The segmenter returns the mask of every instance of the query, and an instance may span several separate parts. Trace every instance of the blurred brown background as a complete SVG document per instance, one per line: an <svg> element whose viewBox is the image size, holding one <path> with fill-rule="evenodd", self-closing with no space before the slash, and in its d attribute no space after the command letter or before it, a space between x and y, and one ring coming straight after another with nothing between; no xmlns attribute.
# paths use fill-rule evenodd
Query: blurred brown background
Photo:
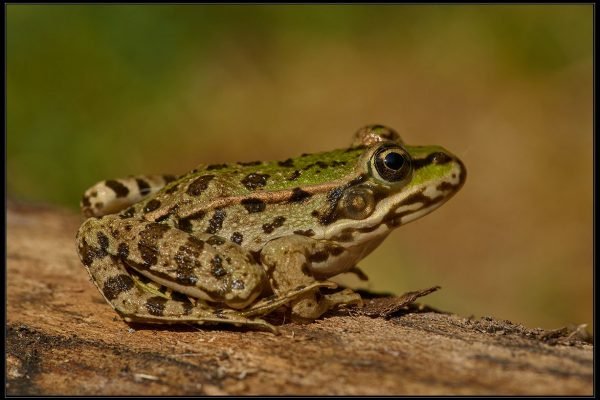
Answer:
<svg viewBox="0 0 600 400"><path fill-rule="evenodd" d="M353 131L368 123L384 123L398 130L408 144L440 144L458 155L469 169L466 185L450 202L430 215L395 231L361 266L371 278L370 289L400 293L439 284L443 290L424 299L427 304L468 316L492 315L534 327L555 328L572 323L592 323L592 239L593 5L375 5L235 5L12 5L7 5L7 185L10 198L59 204L76 210L83 190L100 179L144 173L182 173L200 163L278 159L348 146Z"/></svg>

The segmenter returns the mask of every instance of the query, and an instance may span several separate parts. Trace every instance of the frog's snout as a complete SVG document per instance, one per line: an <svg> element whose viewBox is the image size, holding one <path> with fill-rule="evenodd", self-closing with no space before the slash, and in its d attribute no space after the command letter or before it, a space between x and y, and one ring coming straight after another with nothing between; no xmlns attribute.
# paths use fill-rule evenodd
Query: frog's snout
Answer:
<svg viewBox="0 0 600 400"><path fill-rule="evenodd" d="M445 184L446 189L451 189L451 192L454 193L461 189L465 182L467 173L464 163L456 156L450 152L440 147L440 150L431 154L427 157L432 165L451 165L450 170L440 177Z"/></svg>
<svg viewBox="0 0 600 400"><path fill-rule="evenodd" d="M466 180L467 172L466 167L462 161L457 157L453 155L453 162L457 164L459 172L458 173L458 183L456 186L456 190L459 190L464 184Z"/></svg>

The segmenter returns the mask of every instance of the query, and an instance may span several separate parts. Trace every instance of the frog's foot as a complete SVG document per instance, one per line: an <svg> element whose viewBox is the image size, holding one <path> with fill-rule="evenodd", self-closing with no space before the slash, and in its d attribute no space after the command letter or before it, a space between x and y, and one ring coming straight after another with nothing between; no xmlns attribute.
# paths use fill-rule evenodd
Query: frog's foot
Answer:
<svg viewBox="0 0 600 400"><path fill-rule="evenodd" d="M247 309L239 312L242 315L246 317L257 315L265 315L280 307L292 302L297 299L310 294L322 287L333 289L337 287L336 283L328 281L316 281L308 285L302 285L281 295L273 295L257 302Z"/></svg>
<svg viewBox="0 0 600 400"><path fill-rule="evenodd" d="M161 189L170 182L175 180L175 176L171 175L141 175L139 176L107 180L99 182L88 189L84 194L80 204L83 214L87 217L97 217L118 212L138 202Z"/></svg>
<svg viewBox="0 0 600 400"><path fill-rule="evenodd" d="M295 303L292 308L292 319L297 322L308 322L318 318L326 312L339 306L346 305L362 305L362 300L361 296L350 289L345 289L341 291L324 295L317 291L296 302Z"/></svg>
<svg viewBox="0 0 600 400"><path fill-rule="evenodd" d="M369 279L365 272L357 266L355 266L346 272L356 275L361 281L368 281Z"/></svg>
<svg viewBox="0 0 600 400"><path fill-rule="evenodd" d="M351 289L347 288L341 291L329 294L324 295L322 301L329 305L329 309L340 306L351 305L363 306L363 301L360 295Z"/></svg>

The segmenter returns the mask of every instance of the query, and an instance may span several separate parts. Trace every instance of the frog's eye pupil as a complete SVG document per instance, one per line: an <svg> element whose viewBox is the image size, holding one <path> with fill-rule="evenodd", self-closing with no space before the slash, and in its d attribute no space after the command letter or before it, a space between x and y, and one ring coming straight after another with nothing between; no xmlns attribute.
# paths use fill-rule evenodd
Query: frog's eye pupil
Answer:
<svg viewBox="0 0 600 400"><path fill-rule="evenodd" d="M396 152L390 152L385 156L384 161L385 166L393 170L400 170L403 166L405 162L403 156L400 154Z"/></svg>

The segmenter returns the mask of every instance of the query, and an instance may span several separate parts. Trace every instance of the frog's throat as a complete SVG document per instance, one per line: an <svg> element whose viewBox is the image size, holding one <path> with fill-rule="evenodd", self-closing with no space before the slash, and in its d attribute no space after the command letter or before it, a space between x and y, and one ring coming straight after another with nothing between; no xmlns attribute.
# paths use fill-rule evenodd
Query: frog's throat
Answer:
<svg viewBox="0 0 600 400"><path fill-rule="evenodd" d="M462 186L466 178L466 170L463 163L456 158L448 172L436 181L408 187L398 193L387 197L378 202L372 214L358 224L355 220L347 219L337 220L335 224L327 228L324 233L324 237L338 242L347 247L364 244L388 234L390 230L415 220L433 211L452 197Z"/></svg>

